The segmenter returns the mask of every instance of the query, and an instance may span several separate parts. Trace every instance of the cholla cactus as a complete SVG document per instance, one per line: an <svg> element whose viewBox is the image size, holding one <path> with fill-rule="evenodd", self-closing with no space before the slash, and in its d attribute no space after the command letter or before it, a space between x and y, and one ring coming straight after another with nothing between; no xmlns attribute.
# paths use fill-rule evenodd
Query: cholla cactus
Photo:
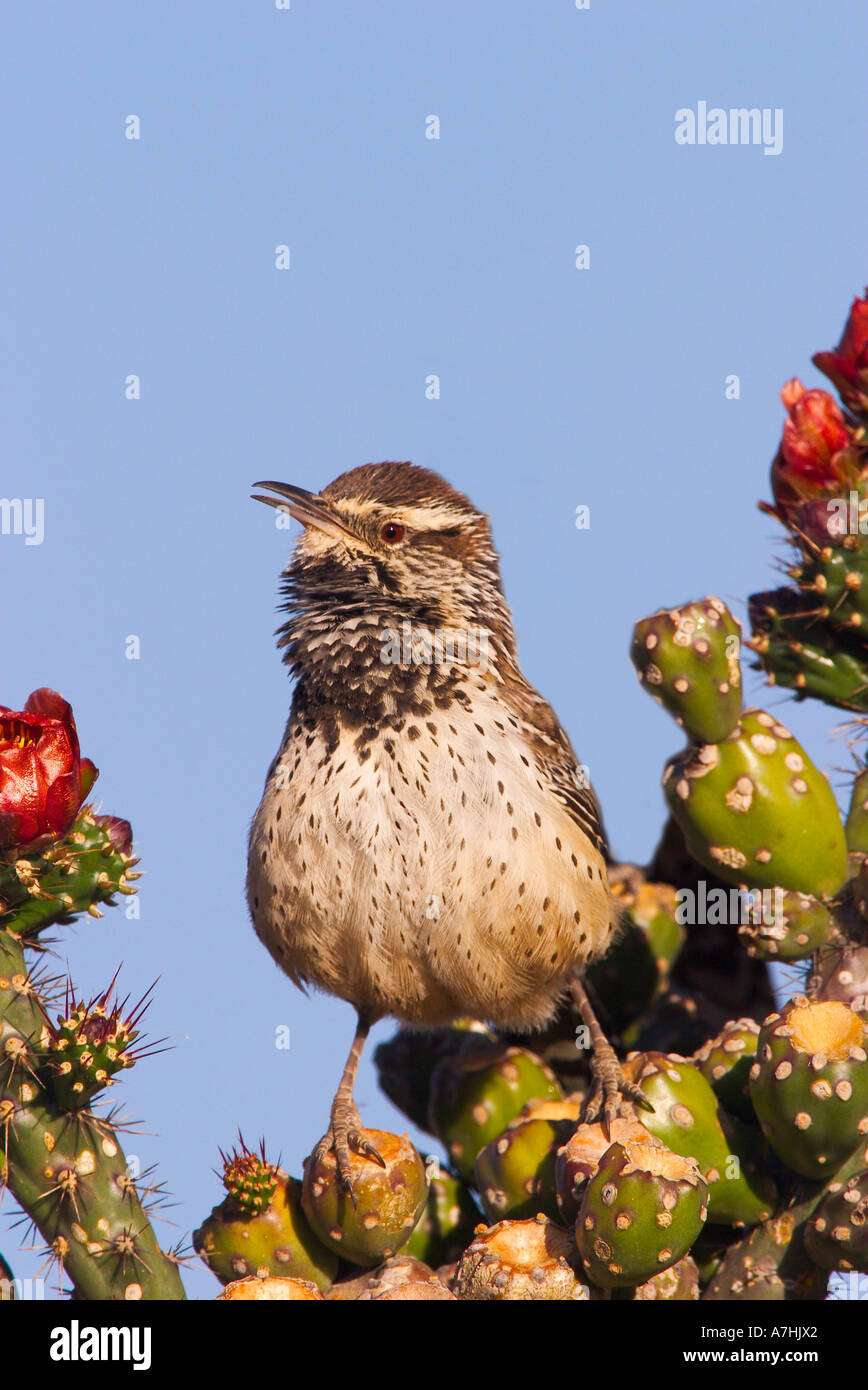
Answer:
<svg viewBox="0 0 868 1390"><path fill-rule="evenodd" d="M200 1257L225 1285L251 1274L262 1278L273 1275L304 1279L325 1290L333 1282L338 1264L338 1258L317 1239L302 1208L302 1184L266 1159L264 1141L258 1153L249 1150L240 1138L240 1148L229 1155L220 1154L223 1161L222 1180L228 1196L193 1235L193 1245Z"/></svg>
<svg viewBox="0 0 868 1390"><path fill-rule="evenodd" d="M855 300L838 349L817 354L813 361L840 388L842 406L825 390L808 390L795 378L782 389L782 400L788 412L781 445L772 467L773 505L765 508L787 527L795 558L788 572L794 586L751 596L752 645L771 681L842 707L864 712L868 707L868 480L868 290L864 298Z"/></svg>
<svg viewBox="0 0 868 1390"><path fill-rule="evenodd" d="M367 1130L368 1154L353 1154L353 1198L341 1188L332 1155L318 1144L299 1178L244 1144L221 1157L225 1195L193 1235L194 1249L224 1287L221 1300L364 1301L814 1300L825 1297L830 1273L868 1270L868 767L858 769L845 821L824 775L779 717L744 705L739 624L718 597L707 597L658 610L635 625L631 653L641 684L675 718L687 742L663 773L670 821L647 878L635 868L614 877L625 925L611 952L587 974L628 1075L652 1109L626 1108L610 1129L584 1121L583 1043L566 1012L542 1036L516 1042L471 1019L432 1035L403 1031L376 1052L383 1090L415 1124L437 1136L447 1159L425 1161L407 1136ZM24 959L41 932L136 891L130 827L83 804L97 771L80 753L71 708L54 692L41 690L19 712L0 710L0 1173L82 1298L183 1298L177 1255L160 1250L112 1125L90 1106L142 1056L142 1001L130 1012L110 988L86 1001L69 984L60 1013ZM868 712L868 297L855 301L838 349L814 359L839 390L842 403L793 379L782 391L788 418L772 468L773 515L786 527L795 552L787 587L751 597L752 648L771 681L846 709ZM684 908L686 880L702 889L729 930L727 963L741 962L715 995L719 962L702 972ZM783 962L801 977L792 997L771 1014L738 986L764 972L766 962ZM28 795L14 794L29 767ZM0 1259L1 1292L12 1275Z"/></svg>
<svg viewBox="0 0 868 1390"><path fill-rule="evenodd" d="M145 1208L147 1193L138 1191L111 1120L94 1114L90 1103L142 1054L138 1026L146 999L125 1016L125 1004L110 1003L117 976L107 990L88 1002L76 998L70 982L63 1012L53 1025L49 1007L26 963L24 952L48 924L69 921L79 912L100 916L99 904L111 904L114 894L135 892L130 826L122 820L97 816L81 803L97 774L92 762L81 759L71 708L55 691L34 691L22 712L0 711L0 1037L0 1186L7 1186L44 1239L47 1253L71 1279L76 1297L96 1299L183 1299L177 1257L161 1251Z"/></svg>

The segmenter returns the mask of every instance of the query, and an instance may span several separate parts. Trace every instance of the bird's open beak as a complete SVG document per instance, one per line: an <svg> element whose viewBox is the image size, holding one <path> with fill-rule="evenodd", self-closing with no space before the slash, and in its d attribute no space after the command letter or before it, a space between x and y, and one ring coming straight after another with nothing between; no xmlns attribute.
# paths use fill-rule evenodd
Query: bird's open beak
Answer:
<svg viewBox="0 0 868 1390"><path fill-rule="evenodd" d="M302 488L274 481L263 481L253 484L257 488L264 488L279 495L272 497L253 494L253 499L278 509L284 509L294 518L306 526L312 526L339 540L351 539L357 542L358 538L332 511L326 499Z"/></svg>

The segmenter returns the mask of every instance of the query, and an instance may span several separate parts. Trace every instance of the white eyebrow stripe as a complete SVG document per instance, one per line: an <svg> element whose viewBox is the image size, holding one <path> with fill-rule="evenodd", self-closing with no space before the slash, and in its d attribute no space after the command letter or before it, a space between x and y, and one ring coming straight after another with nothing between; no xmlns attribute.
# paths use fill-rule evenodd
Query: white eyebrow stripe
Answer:
<svg viewBox="0 0 868 1390"><path fill-rule="evenodd" d="M364 499L335 499L335 509L348 518L361 519L374 513L384 517L393 516L413 530L435 530L464 523L470 519L465 511L460 511L446 504L437 503L420 505L415 504L390 507L385 503Z"/></svg>

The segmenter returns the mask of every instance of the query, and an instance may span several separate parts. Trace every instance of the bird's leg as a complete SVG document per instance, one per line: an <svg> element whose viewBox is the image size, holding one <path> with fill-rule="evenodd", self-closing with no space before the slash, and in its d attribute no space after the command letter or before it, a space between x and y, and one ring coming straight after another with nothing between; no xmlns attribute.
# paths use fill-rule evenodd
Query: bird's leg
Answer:
<svg viewBox="0 0 868 1390"><path fill-rule="evenodd" d="M360 1153L385 1168L385 1163L376 1148L363 1138L361 1119L353 1097L353 1089L364 1044L371 1027L371 1020L359 1013L356 1030L343 1073L331 1106L329 1130L317 1145L311 1159L315 1163L334 1150L339 1188L349 1195L355 1207L355 1198L352 1185L350 1150Z"/></svg>
<svg viewBox="0 0 868 1390"><path fill-rule="evenodd" d="M609 1140L611 1122L620 1114L624 1097L647 1111L653 1111L653 1107L639 1087L625 1077L614 1050L608 1041L597 1019L584 987L577 975L570 977L569 988L576 1006L589 1031L592 1049L590 1063L594 1086L586 1105L585 1122L594 1122L599 1116L605 1136Z"/></svg>

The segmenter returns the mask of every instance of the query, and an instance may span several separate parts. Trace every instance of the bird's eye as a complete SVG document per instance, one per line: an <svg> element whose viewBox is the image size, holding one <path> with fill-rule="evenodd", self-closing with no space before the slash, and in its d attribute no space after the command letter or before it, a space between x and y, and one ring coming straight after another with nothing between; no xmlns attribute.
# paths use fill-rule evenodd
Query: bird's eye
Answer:
<svg viewBox="0 0 868 1390"><path fill-rule="evenodd" d="M388 522L381 527L380 536L383 541L390 543L396 543L403 539L405 532L405 527L399 523L393 522Z"/></svg>

